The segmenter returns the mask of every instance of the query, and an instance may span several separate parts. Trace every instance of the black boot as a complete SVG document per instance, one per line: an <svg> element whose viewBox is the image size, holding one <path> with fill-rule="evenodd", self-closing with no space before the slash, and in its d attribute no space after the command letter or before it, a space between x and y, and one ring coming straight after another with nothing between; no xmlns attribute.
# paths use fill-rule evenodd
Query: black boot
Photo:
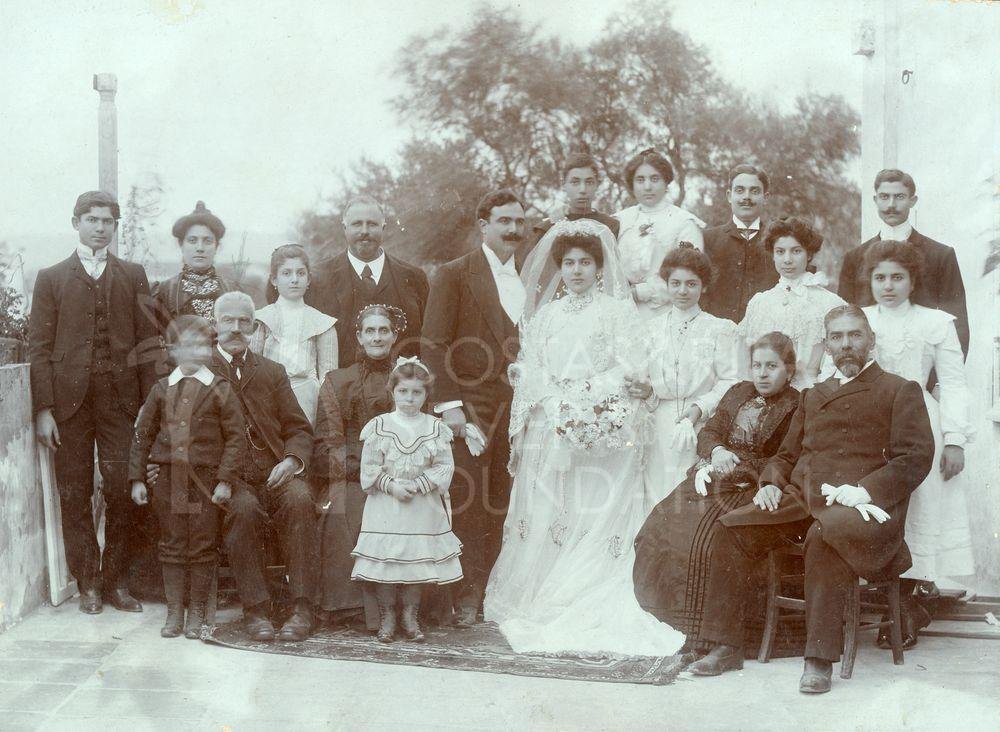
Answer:
<svg viewBox="0 0 1000 732"><path fill-rule="evenodd" d="M380 625L376 635L378 641L384 643L392 643L396 627L396 584L376 584L376 595L378 603L380 619Z"/></svg>
<svg viewBox="0 0 1000 732"><path fill-rule="evenodd" d="M161 636L167 638L177 637L183 632L184 613L183 602L187 573L186 566L180 565L163 563L162 568L163 580L167 606L167 615L165 623L161 630Z"/></svg>
<svg viewBox="0 0 1000 732"><path fill-rule="evenodd" d="M406 585L402 591L402 598L403 606L401 616L401 624L406 638L414 642L422 642L426 639L419 625L418 616L422 591L421 585Z"/></svg>
<svg viewBox="0 0 1000 732"><path fill-rule="evenodd" d="M200 639L207 630L206 625L206 614L208 597L215 569L214 562L190 565L190 584L189 607L184 632L186 639Z"/></svg>

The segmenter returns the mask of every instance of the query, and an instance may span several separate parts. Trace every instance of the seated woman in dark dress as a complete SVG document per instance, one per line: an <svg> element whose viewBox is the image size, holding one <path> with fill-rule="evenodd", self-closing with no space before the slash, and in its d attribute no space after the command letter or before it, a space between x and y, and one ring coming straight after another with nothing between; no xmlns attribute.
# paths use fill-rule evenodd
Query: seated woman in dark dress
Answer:
<svg viewBox="0 0 1000 732"><path fill-rule="evenodd" d="M769 457L777 453L799 401L799 392L789 385L797 360L791 340L780 332L771 332L761 337L751 348L753 381L738 382L724 394L715 412L699 433L697 443L698 462L689 470L687 478L649 514L635 541L636 558L633 571L635 594L642 608L694 639L700 628L710 546L717 518L733 509L751 502L757 487L757 476Z"/></svg>
<svg viewBox="0 0 1000 732"><path fill-rule="evenodd" d="M361 583L350 581L354 561L351 555L359 534L365 496L360 486L361 429L375 416L392 410L393 404L388 384L392 352L399 333L405 331L406 317L398 307L375 304L362 308L356 319L356 335L359 346L359 359L350 366L328 372L319 390L313 459L310 468L310 477L317 495L321 496L320 541L320 607L334 620L351 618L362 605ZM373 614L369 621L378 627L377 607L371 598Z"/></svg>

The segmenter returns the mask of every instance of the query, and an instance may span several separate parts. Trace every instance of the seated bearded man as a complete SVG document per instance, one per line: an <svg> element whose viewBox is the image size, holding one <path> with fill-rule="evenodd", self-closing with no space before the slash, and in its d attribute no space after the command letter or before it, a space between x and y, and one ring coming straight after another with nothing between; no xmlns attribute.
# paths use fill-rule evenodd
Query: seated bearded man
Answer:
<svg viewBox="0 0 1000 732"><path fill-rule="evenodd" d="M805 539L806 664L798 688L806 694L830 691L833 662L839 661L843 642L843 607L857 576L870 580L895 578L911 566L911 556L903 538L909 496L932 468L934 448L933 436L919 385L883 371L870 355L876 339L862 310L854 305L834 307L825 318L825 346L837 368L835 375L804 392L779 451L764 467L753 503L720 517L721 526L712 542L711 565L700 639L714 645L708 654L688 668L695 675L717 675L743 666L743 607L752 567L772 549Z"/></svg>

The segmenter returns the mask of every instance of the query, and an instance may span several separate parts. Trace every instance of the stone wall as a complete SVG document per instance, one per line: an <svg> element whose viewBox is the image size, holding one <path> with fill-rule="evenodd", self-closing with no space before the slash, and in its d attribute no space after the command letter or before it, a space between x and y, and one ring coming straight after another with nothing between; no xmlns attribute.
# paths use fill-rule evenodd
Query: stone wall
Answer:
<svg viewBox="0 0 1000 732"><path fill-rule="evenodd" d="M33 434L28 364L0 366L0 633L7 629L45 601L47 590L43 503L35 442Z"/></svg>

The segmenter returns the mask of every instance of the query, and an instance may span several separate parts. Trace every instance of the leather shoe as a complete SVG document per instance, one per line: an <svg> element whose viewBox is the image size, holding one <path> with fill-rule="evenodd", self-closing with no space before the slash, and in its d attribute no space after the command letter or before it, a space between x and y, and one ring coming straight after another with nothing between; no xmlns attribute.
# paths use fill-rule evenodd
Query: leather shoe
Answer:
<svg viewBox="0 0 1000 732"><path fill-rule="evenodd" d="M822 659L810 657L805 659L804 671L800 680L799 691L803 693L816 694L829 692L832 684L832 662Z"/></svg>
<svg viewBox="0 0 1000 732"><path fill-rule="evenodd" d="M700 676L719 676L727 670L743 670L744 654L742 648L726 645L716 645L707 655L691 664L687 669L692 674Z"/></svg>
<svg viewBox="0 0 1000 732"><path fill-rule="evenodd" d="M94 589L80 591L79 606L79 610L84 613L89 614L98 614L102 612L103 608L102 600L99 592Z"/></svg>
<svg viewBox="0 0 1000 732"><path fill-rule="evenodd" d="M459 608L457 616L454 621L454 626L461 628L468 628L477 624L477 609L473 607L465 606Z"/></svg>
<svg viewBox="0 0 1000 732"><path fill-rule="evenodd" d="M248 635L251 640L259 642L266 642L275 640L275 630L270 620L265 617L251 613L249 614L245 613L244 622L245 628Z"/></svg>
<svg viewBox="0 0 1000 732"><path fill-rule="evenodd" d="M289 642L299 642L303 641L309 637L313 628L313 614L310 607L307 603L296 603L293 613L283 625L278 636L278 640Z"/></svg>
<svg viewBox="0 0 1000 732"><path fill-rule="evenodd" d="M129 592L126 588L116 588L106 593L105 599L117 610L125 612L142 612L143 608L140 602L134 597Z"/></svg>

